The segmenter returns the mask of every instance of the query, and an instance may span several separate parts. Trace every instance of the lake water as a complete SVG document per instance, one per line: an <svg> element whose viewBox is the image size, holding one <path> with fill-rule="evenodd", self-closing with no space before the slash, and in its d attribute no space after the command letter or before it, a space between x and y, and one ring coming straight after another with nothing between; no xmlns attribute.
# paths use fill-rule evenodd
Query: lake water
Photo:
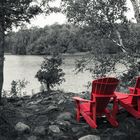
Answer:
<svg viewBox="0 0 140 140"><path fill-rule="evenodd" d="M40 84L36 78L35 77L36 72L38 71L43 60L43 57L41 56L34 56L28 55L30 56L12 55L5 55L4 75L4 84L3 89L6 90L10 90L12 80L21 80L25 79L29 82L25 90L27 93L28 94L36 93L36 92L40 91ZM88 89L84 86L88 83L87 82L92 80L91 77L91 75L87 72L77 74L76 75L74 70L75 68L75 60L80 58L82 56L80 55L63 55L64 63L62 66L63 69L65 73L65 77L66 81L61 84L58 88L67 92L71 92L78 93L86 90Z"/></svg>

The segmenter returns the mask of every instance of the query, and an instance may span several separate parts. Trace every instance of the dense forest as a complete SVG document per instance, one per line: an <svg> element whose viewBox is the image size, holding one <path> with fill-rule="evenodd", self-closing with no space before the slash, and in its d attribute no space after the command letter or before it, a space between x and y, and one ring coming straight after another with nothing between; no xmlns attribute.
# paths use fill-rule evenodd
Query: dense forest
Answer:
<svg viewBox="0 0 140 140"><path fill-rule="evenodd" d="M88 29L82 28L77 27L73 25L65 24L61 25L55 24L50 26L46 26L43 28L34 27L29 29L25 28L22 29L17 32L11 32L7 34L6 39L6 43L5 52L8 53L22 55L30 54L31 55L42 55L46 54L48 55L54 52L66 53L85 52L90 51L92 47L96 47L94 41L95 41L94 37L91 32L88 31ZM105 40L104 43L107 52L112 53L116 52L118 49L113 42L109 41L110 40Z"/></svg>

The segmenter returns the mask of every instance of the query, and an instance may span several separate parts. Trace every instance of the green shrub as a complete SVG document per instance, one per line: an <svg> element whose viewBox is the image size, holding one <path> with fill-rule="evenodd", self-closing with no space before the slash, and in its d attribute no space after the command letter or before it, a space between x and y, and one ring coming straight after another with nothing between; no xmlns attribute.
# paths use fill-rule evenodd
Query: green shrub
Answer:
<svg viewBox="0 0 140 140"><path fill-rule="evenodd" d="M29 82L24 79L22 80L13 80L11 83L11 89L10 93L11 97L17 97L19 96L22 97L20 96L25 95L25 92L22 92L22 91L26 86Z"/></svg>
<svg viewBox="0 0 140 140"><path fill-rule="evenodd" d="M59 85L64 81L65 81L64 77L65 73L63 71L60 67L62 64L62 59L61 57L57 55L54 55L50 58L45 57L44 59L45 59L41 65L41 69L39 69L39 70L35 76L35 77L39 79L37 80L42 83L40 84L45 84L47 88L48 92L50 89L51 88L55 87L53 86Z"/></svg>

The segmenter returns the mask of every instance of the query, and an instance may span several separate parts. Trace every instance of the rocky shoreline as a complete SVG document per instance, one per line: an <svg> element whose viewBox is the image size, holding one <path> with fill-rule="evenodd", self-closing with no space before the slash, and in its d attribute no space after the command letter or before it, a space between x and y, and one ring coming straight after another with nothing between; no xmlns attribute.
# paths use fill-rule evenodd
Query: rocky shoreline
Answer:
<svg viewBox="0 0 140 140"><path fill-rule="evenodd" d="M75 105L72 99L72 97L76 95L73 93L64 93L60 91L53 91L49 93L45 92L43 93L39 93L31 97L29 96L25 96L21 98L15 98L3 99L3 104L0 108L0 140L140 140L140 121L131 116L123 109L117 116L119 123L119 128L113 128L106 120L106 118L99 119L97 120L98 124L98 128L94 129L90 128L88 124L83 120L80 121L80 123L76 122L75 117ZM83 97L88 94L82 94L81 97Z"/></svg>

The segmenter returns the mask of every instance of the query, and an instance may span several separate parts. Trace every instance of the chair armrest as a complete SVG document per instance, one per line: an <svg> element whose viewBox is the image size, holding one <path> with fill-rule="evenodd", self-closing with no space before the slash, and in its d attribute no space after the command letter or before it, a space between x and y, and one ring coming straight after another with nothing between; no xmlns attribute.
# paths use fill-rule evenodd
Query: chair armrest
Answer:
<svg viewBox="0 0 140 140"><path fill-rule="evenodd" d="M129 96L131 96L140 97L140 94L129 94Z"/></svg>
<svg viewBox="0 0 140 140"><path fill-rule="evenodd" d="M123 99L128 98L129 94L128 94L121 92L114 92L117 97L117 99Z"/></svg>
<svg viewBox="0 0 140 140"><path fill-rule="evenodd" d="M131 95L134 91L134 87L128 87L128 88Z"/></svg>
<svg viewBox="0 0 140 140"><path fill-rule="evenodd" d="M112 97L116 97L115 93L114 95L109 95L97 94L92 95L95 97L102 97L100 98L107 97L105 98Z"/></svg>
<svg viewBox="0 0 140 140"><path fill-rule="evenodd" d="M136 88L137 92L139 92L140 94L140 88Z"/></svg>
<svg viewBox="0 0 140 140"><path fill-rule="evenodd" d="M134 87L128 87L129 90L134 90Z"/></svg>
<svg viewBox="0 0 140 140"><path fill-rule="evenodd" d="M134 87L133 87L129 87L130 95L135 89ZM137 88L136 87L136 91L140 93L140 88Z"/></svg>
<svg viewBox="0 0 140 140"><path fill-rule="evenodd" d="M83 102L87 102L94 103L95 101L88 100L78 97L72 97L74 100Z"/></svg>

